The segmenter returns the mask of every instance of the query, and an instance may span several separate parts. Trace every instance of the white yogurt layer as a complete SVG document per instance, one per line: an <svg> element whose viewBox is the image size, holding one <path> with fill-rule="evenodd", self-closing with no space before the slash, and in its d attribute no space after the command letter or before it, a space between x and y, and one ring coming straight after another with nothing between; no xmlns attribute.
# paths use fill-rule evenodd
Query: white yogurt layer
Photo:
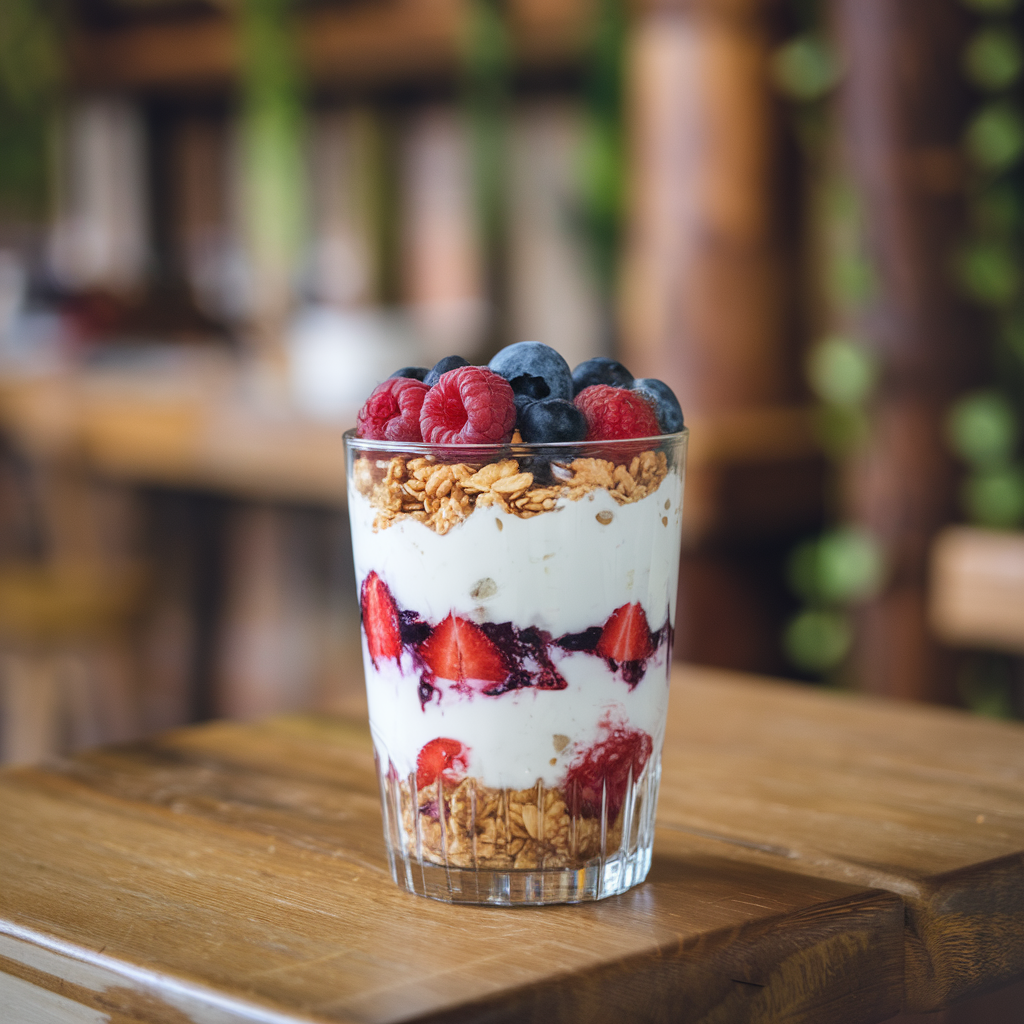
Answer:
<svg viewBox="0 0 1024 1024"><path fill-rule="evenodd" d="M618 607L639 601L654 632L675 618L683 487L681 477L672 471L650 497L620 507L606 491L598 488L575 503L563 498L556 509L525 520L492 507L478 510L444 536L410 518L374 531L375 510L366 498L350 487L349 503L357 584L374 570L388 586L397 604L434 626L451 613L474 622L512 623L521 630L534 625L556 637L603 625ZM609 725L643 730L653 736L655 752L660 750L668 691L668 650L664 641L648 662L646 673L633 690L605 660L590 653L549 650L552 661L568 685L564 690L519 689L493 697L460 693L443 685L424 708L418 694L419 673L408 651L399 663L385 660L374 670L363 641L371 728L381 761L390 759L403 777L416 770L416 755L425 743L439 736L457 740L469 748L468 773L490 786L525 788L539 780L556 786L576 754L599 740Z"/></svg>

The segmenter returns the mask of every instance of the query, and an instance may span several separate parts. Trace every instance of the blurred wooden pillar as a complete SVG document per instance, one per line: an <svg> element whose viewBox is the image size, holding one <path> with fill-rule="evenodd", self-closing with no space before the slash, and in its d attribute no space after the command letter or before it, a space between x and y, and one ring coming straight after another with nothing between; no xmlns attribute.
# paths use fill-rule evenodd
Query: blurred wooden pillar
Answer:
<svg viewBox="0 0 1024 1024"><path fill-rule="evenodd" d="M715 450L715 435L750 437L799 399L799 336L795 319L797 204L783 192L785 155L780 106L771 85L768 60L781 35L778 23L785 7L776 0L653 0L635 18L627 58L627 109L630 155L630 195L620 310L621 358L635 375L662 378L675 389L693 431L688 484L687 540L681 565L676 652L683 659L759 672L782 672L781 632L791 602L779 569L783 552L800 531L813 530L820 510L820 472L806 449L770 451L767 436L754 436L745 455L732 461ZM784 516L772 516L766 507L775 491L798 495ZM733 516L741 506L747 519L741 524Z"/></svg>
<svg viewBox="0 0 1024 1024"><path fill-rule="evenodd" d="M886 591L863 611L858 632L856 674L862 688L899 697L940 700L953 699L953 680L948 658L930 635L926 621L927 558L935 531L955 515L955 472L944 437L943 422L952 398L970 385L981 351L970 312L957 295L951 271L963 225L963 173L960 149L968 103L959 64L967 27L962 9L954 0L832 0L834 20L847 71L840 101L840 128L844 150L864 211L868 250L877 278L876 293L859 329L878 355L883 373L872 413L872 434L849 478L848 510L882 541L891 569Z"/></svg>
<svg viewBox="0 0 1024 1024"><path fill-rule="evenodd" d="M630 47L627 95L631 139L631 196L622 303L622 359L637 376L662 377L676 390L685 412L711 415L790 401L795 391L795 340L789 324L793 276L781 224L778 172L779 144L778 117L767 74L776 4L769 0L678 0L652 7L637 20Z"/></svg>

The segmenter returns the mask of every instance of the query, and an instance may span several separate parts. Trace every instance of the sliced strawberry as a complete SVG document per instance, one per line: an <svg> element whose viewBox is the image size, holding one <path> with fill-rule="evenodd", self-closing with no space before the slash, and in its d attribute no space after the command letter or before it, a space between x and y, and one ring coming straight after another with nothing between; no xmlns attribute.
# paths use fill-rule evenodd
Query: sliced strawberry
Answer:
<svg viewBox="0 0 1024 1024"><path fill-rule="evenodd" d="M437 677L461 683L471 679L503 683L509 674L509 667L498 648L477 625L450 613L446 619L439 623L418 650L421 658Z"/></svg>
<svg viewBox="0 0 1024 1024"><path fill-rule="evenodd" d="M654 651L649 625L642 607L638 602L621 606L615 610L605 624L595 650L600 657L610 659L619 663L645 660L650 657Z"/></svg>
<svg viewBox="0 0 1024 1024"><path fill-rule="evenodd" d="M399 611L388 587L375 571L371 571L364 580L361 589L361 607L363 628L366 634L370 656L375 669L381 659L400 659L402 647Z"/></svg>
<svg viewBox="0 0 1024 1024"><path fill-rule="evenodd" d="M432 784L440 776L447 782L456 782L459 776L467 771L469 748L457 740L446 738L435 738L424 745L417 757L417 772L416 779L417 787L421 789Z"/></svg>

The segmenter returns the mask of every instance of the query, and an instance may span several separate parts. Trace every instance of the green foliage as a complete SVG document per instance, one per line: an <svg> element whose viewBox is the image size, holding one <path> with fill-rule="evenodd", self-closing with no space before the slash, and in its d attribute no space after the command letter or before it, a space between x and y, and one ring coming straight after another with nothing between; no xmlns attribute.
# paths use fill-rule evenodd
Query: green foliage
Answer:
<svg viewBox="0 0 1024 1024"><path fill-rule="evenodd" d="M832 336L825 339L813 348L809 355L807 363L807 375L809 383L817 396L827 403L844 406L856 405L866 400L874 386L877 376L877 364L875 359L863 346L852 339L840 336Z"/></svg>
<svg viewBox="0 0 1024 1024"><path fill-rule="evenodd" d="M969 42L964 57L965 72L969 80L979 87L991 91L998 91L1008 88L1019 78L1024 61L1019 41L1013 32L1003 26L980 29Z"/></svg>
<svg viewBox="0 0 1024 1024"><path fill-rule="evenodd" d="M960 399L951 410L947 424L947 433L953 448L959 456L975 468L989 469L1005 465L1011 460L1017 440L1018 430L1013 408L1003 395L995 391L984 391L970 394Z"/></svg>
<svg viewBox="0 0 1024 1024"><path fill-rule="evenodd" d="M840 405L824 404L815 411L815 433L826 454L834 460L840 462L852 454L865 443L870 435L870 421L866 409L855 405Z"/></svg>
<svg viewBox="0 0 1024 1024"><path fill-rule="evenodd" d="M968 477L963 486L963 501L972 519L983 526L1006 529L1018 526L1024 521L1024 472L1014 467L1001 467L980 472Z"/></svg>
<svg viewBox="0 0 1024 1024"><path fill-rule="evenodd" d="M987 104L974 118L969 125L966 138L967 148L975 163L983 170L993 173L1005 172L1016 164L1024 151L1024 122L1019 111L1010 103L1003 101Z"/></svg>
<svg viewBox="0 0 1024 1024"><path fill-rule="evenodd" d="M240 6L243 61L243 121L242 126L247 196L246 209L249 234L255 260L260 266L290 268L298 253L303 227L303 184L305 176L302 147L303 125L303 90L298 66L291 0L248 0Z"/></svg>
<svg viewBox="0 0 1024 1024"><path fill-rule="evenodd" d="M61 83L57 20L51 4L34 0L3 0L0 4L0 206L31 216L39 216L44 212L48 195L50 168L50 134Z"/></svg>
<svg viewBox="0 0 1024 1024"><path fill-rule="evenodd" d="M961 0L964 6L972 10L982 14L1004 14L1009 13L1016 9L1020 0Z"/></svg>
<svg viewBox="0 0 1024 1024"><path fill-rule="evenodd" d="M465 103L471 136L476 197L482 236L486 250L493 252L503 236L506 215L507 173L507 130L511 92L512 53L510 36L503 5L499 0L472 0L468 8L464 66L465 74Z"/></svg>
<svg viewBox="0 0 1024 1024"><path fill-rule="evenodd" d="M1014 667L1010 657L1001 653L973 653L964 663L958 675L957 686L961 698L965 706L977 714L1000 719L1011 719L1016 716L1012 697L1014 686Z"/></svg>
<svg viewBox="0 0 1024 1024"><path fill-rule="evenodd" d="M995 307L1003 306L1017 294L1020 286L1020 274L1016 254L1003 242L985 240L976 242L962 254L958 268L960 281L966 292L980 303Z"/></svg>
<svg viewBox="0 0 1024 1024"><path fill-rule="evenodd" d="M1024 223L1024 203L1019 191L1011 182L1006 181L988 182L978 189L972 200L971 215L976 230L982 234L990 237L1003 238L1018 232Z"/></svg>
<svg viewBox="0 0 1024 1024"><path fill-rule="evenodd" d="M849 652L852 645L852 631L848 616L841 612L828 610L804 609L788 624L783 637L784 648L791 662L801 669L810 673L820 674L828 672L838 667Z"/></svg>
<svg viewBox="0 0 1024 1024"><path fill-rule="evenodd" d="M1004 324L1000 333L1002 343L1009 354L1017 359L1020 363L1024 363L1024 319L1016 318L1011 318Z"/></svg>
<svg viewBox="0 0 1024 1024"><path fill-rule="evenodd" d="M879 546L868 532L854 527L842 527L799 545L792 554L788 565L790 583L794 591L810 603L846 604L863 600L877 593L883 578L883 560Z"/></svg>
<svg viewBox="0 0 1024 1024"><path fill-rule="evenodd" d="M601 289L610 292L614 286L620 249L626 190L626 147L623 108L625 45L627 34L627 15L623 0L602 0L597 4L585 94L585 132L581 154L580 178L582 185L581 223Z"/></svg>
<svg viewBox="0 0 1024 1024"><path fill-rule="evenodd" d="M841 67L837 57L825 39L815 33L806 33L791 40L776 50L773 56L771 68L774 81L780 91L793 99L806 102L822 98L832 90L841 78Z"/></svg>
<svg viewBox="0 0 1024 1024"><path fill-rule="evenodd" d="M844 302L850 304L862 304L868 301L876 290L874 270L870 262L859 253L845 253L836 255L833 261L831 277L832 289L836 296Z"/></svg>

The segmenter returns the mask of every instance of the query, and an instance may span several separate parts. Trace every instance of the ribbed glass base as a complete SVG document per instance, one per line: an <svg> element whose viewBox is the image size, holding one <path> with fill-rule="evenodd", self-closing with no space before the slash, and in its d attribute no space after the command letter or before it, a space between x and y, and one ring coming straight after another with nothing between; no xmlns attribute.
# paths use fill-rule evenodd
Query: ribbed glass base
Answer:
<svg viewBox="0 0 1024 1024"><path fill-rule="evenodd" d="M412 892L448 902L499 905L529 905L591 901L622 893L645 879L650 866L661 758L652 757L638 778L584 793L536 785L526 790L494 789L471 778L455 783L440 780L418 791L414 775L404 780L379 768L385 836L392 875L397 883Z"/></svg>

